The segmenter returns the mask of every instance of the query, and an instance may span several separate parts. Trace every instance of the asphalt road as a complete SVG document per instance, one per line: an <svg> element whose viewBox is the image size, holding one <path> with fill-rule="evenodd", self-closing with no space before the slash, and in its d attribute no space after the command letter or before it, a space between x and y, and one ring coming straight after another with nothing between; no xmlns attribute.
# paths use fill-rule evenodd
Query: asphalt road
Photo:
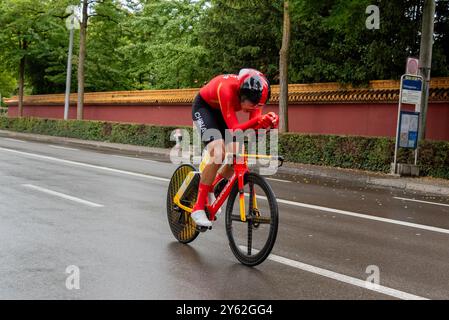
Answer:
<svg viewBox="0 0 449 320"><path fill-rule="evenodd" d="M0 137L0 299L421 299L449 299L449 199L384 189L360 188L304 179L294 182L278 176L269 181L279 201L280 220L278 237L270 259L255 268L248 268L238 263L229 248L222 217L214 225L214 229L201 235L188 246L176 242L167 223L165 202L168 180L176 167L172 164L127 156L4 138ZM66 283L75 284L70 265L79 268L79 289L68 289ZM366 280L377 274L380 282L377 287Z"/></svg>

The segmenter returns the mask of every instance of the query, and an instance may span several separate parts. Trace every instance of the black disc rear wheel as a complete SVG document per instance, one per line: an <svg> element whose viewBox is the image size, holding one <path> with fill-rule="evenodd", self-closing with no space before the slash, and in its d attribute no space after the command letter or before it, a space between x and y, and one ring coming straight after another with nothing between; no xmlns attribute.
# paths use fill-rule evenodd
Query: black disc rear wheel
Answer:
<svg viewBox="0 0 449 320"><path fill-rule="evenodd" d="M175 196L190 171L195 171L195 167L187 164L183 164L177 168L172 177L169 186L167 194L167 215L170 228L173 234L178 241L185 244L194 241L199 233L196 229L196 225L190 216L190 213L183 210L176 205L173 200ZM182 204L191 208L194 206L197 196L198 186L192 186L191 190L187 194L183 196Z"/></svg>

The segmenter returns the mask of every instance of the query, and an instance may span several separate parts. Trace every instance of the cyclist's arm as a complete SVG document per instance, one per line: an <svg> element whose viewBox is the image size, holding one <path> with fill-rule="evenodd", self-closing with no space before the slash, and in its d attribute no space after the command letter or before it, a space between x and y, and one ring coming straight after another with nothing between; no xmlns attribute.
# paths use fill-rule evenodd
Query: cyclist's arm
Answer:
<svg viewBox="0 0 449 320"><path fill-rule="evenodd" d="M239 124L236 114L234 106L232 105L233 95L232 91L225 87L222 87L221 83L217 90L217 94L219 99L220 106L222 113L224 119L229 129L233 130L237 130L239 129L244 130L255 127L259 123L260 117L256 117L252 118L248 121Z"/></svg>
<svg viewBox="0 0 449 320"><path fill-rule="evenodd" d="M249 120L250 119L257 118L261 116L262 116L262 108L258 108L250 112Z"/></svg>

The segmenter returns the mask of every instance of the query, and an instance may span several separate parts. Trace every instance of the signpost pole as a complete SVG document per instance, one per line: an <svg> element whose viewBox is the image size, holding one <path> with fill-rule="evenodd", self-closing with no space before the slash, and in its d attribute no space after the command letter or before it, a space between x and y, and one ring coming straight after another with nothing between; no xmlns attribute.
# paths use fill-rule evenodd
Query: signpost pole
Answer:
<svg viewBox="0 0 449 320"><path fill-rule="evenodd" d="M416 166L417 165L418 153L418 146L415 150L415 156L414 165Z"/></svg>
<svg viewBox="0 0 449 320"><path fill-rule="evenodd" d="M79 29L80 25L79 24L79 20L76 14L79 10L76 6L70 5L66 8L66 13L71 14L66 20L66 24L67 30L68 28L70 32L69 39L69 46L67 64L66 87L64 107L64 120L68 120L69 114L70 99L71 85L72 61L72 56L74 36L74 29Z"/></svg>
<svg viewBox="0 0 449 320"><path fill-rule="evenodd" d="M397 172L397 158L399 139L399 130L400 114L402 103L402 83L405 75L402 75L400 81L400 89L399 102L398 109L397 122L396 135L395 148L393 166L393 171L392 169L393 174L396 174Z"/></svg>
<svg viewBox="0 0 449 320"><path fill-rule="evenodd" d="M396 135L394 158L391 170L391 174L398 174L398 167L397 160L398 156L398 151L400 147L410 148L414 148L414 165L416 168L418 156L418 147L416 141L418 137L420 128L419 124L421 115L421 99L423 84L423 77L419 75L405 74L401 76L400 85L400 90L398 108L397 128ZM410 116L407 116L407 121L404 128L401 127L402 103L415 105L415 109L413 113L417 118L418 124L414 130L407 129L407 132L403 132L407 127L411 125L410 121ZM403 133L408 134L408 143L406 139L405 146L401 139ZM410 146L410 141L414 141L413 146ZM406 114L411 114L407 110Z"/></svg>
<svg viewBox="0 0 449 320"><path fill-rule="evenodd" d="M73 41L74 35L74 28L70 28L69 44L68 59L67 64L66 85L65 101L64 108L64 120L68 120L69 110L70 98L71 84L72 62Z"/></svg>

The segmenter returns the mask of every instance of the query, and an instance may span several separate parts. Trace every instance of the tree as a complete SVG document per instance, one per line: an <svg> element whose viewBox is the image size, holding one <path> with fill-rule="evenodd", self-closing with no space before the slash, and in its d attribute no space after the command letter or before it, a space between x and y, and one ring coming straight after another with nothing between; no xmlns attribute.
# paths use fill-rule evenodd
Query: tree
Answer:
<svg viewBox="0 0 449 320"><path fill-rule="evenodd" d="M5 67L4 63L0 60L0 95L2 98L5 97L9 97L14 91L16 87L16 79L10 71Z"/></svg>
<svg viewBox="0 0 449 320"><path fill-rule="evenodd" d="M282 46L280 52L280 87L279 106L280 120L279 129L281 133L288 132L288 69L289 61L288 57L290 44L290 38L291 36L290 31L291 27L289 7L289 0L284 0L284 14L283 29Z"/></svg>
<svg viewBox="0 0 449 320"><path fill-rule="evenodd" d="M175 0L171 1L161 0L153 0L151 1L142 1L142 10L129 20L125 28L134 32L129 34L127 44L121 50L128 63L131 73L130 75L134 78L138 88L179 88L199 86L211 76L210 69L207 63L208 52L199 40L199 33L202 27L200 23L206 9L204 0Z"/></svg>
<svg viewBox="0 0 449 320"><path fill-rule="evenodd" d="M18 87L19 103L18 114L20 118L23 114L23 99L27 75L30 82L34 81L35 86L41 79L38 72L45 77L44 73L39 66L39 61L44 60L47 53L59 45L51 42L52 35L64 30L59 23L62 17L57 16L56 6L57 0L5 0L0 3L0 25L2 25L0 32L0 41L2 44L2 50L0 53L0 59L8 70L17 70L18 76ZM65 1L59 0L58 4Z"/></svg>
<svg viewBox="0 0 449 320"><path fill-rule="evenodd" d="M82 11L80 23L80 34L79 47L78 70L78 92L77 115L77 120L83 120L84 98L84 92L85 78L84 67L86 52L86 40L87 34L88 12L89 0L82 0Z"/></svg>
<svg viewBox="0 0 449 320"><path fill-rule="evenodd" d="M22 0L18 1L7 0L0 2L0 25L2 25L2 31L0 34L0 41L2 44L2 58L11 67L18 64L18 73L19 107L18 114L20 118L23 114L23 97L25 81L25 67L27 55L29 54L29 46L35 42L38 37L37 30L45 26L39 18L43 13L37 11L33 1L29 0Z"/></svg>
<svg viewBox="0 0 449 320"><path fill-rule="evenodd" d="M271 82L275 83L279 82L279 53L282 36L282 24L283 10L282 1L263 0L259 1L230 0L212 0L208 9L202 20L202 25L199 35L199 42L209 51L208 64L212 75L223 73L234 73L245 67L255 68L266 74Z"/></svg>
<svg viewBox="0 0 449 320"><path fill-rule="evenodd" d="M88 58L85 63L86 74L85 77L85 85L86 91L130 90L136 88L131 69L133 65L134 58L128 51L124 49L128 44L134 42L128 38L134 36L134 31L128 28L128 21L136 19L135 15L136 9L129 10L127 7L110 5L111 3L104 2L96 4L95 12L89 20L89 36L87 40L86 47L88 54Z"/></svg>
<svg viewBox="0 0 449 320"><path fill-rule="evenodd" d="M27 63L26 72L29 84L32 88L31 93L36 94L56 93L63 92L65 88L66 75L67 49L69 33L66 27L66 20L68 16L65 8L75 0L53 0L48 2L51 4L51 8L46 12L50 17L48 24L48 29L46 33L41 36L39 44L34 47L32 53L28 58Z"/></svg>
<svg viewBox="0 0 449 320"><path fill-rule="evenodd" d="M79 45L78 70L78 94L77 115L77 119L83 119L84 100L85 82L86 75L85 73L86 61L87 31L89 22L91 17L100 17L111 22L111 21L117 24L121 22L115 21L112 16L117 14L128 2L132 2L132 0L81 0L80 38ZM108 54L106 50L103 54ZM112 48L112 50L116 50L116 48ZM120 72L118 72L119 76Z"/></svg>
<svg viewBox="0 0 449 320"><path fill-rule="evenodd" d="M424 0L356 0L352 1L342 0L331 0L327 1L298 1L292 12L292 20L300 22L293 25L292 32L295 36L292 40L291 82L320 82L337 81L342 83L363 84L374 79L398 79L404 72L406 57L411 56L418 56L419 50L422 10ZM436 22L433 65L435 69L431 72L436 76L449 75L448 68L448 14L449 2L437 0ZM367 6L374 4L380 8L380 29L370 30L366 28L365 21L367 17L365 10Z"/></svg>
<svg viewBox="0 0 449 320"><path fill-rule="evenodd" d="M406 56L418 56L423 0L328 0L324 1L288 0L291 35L287 63L280 63L283 30L284 0L87 0L87 19L81 47L75 45L74 69L79 75L79 104L83 106L83 92L162 88L199 87L215 75L222 73L235 73L244 67L252 67L265 73L273 84L281 83L281 73L290 83L328 82L333 81L362 85L373 79L398 79L403 72ZM24 92L36 94L64 92L65 86L68 36L65 26L65 8L70 4L80 4L81 0L0 0L0 39L2 46L0 53L0 73L17 74L20 97ZM435 39L433 50L432 76L449 76L449 1L436 0ZM379 5L381 21L379 30L367 30L365 8L372 4ZM76 40L82 35L75 33Z"/></svg>

